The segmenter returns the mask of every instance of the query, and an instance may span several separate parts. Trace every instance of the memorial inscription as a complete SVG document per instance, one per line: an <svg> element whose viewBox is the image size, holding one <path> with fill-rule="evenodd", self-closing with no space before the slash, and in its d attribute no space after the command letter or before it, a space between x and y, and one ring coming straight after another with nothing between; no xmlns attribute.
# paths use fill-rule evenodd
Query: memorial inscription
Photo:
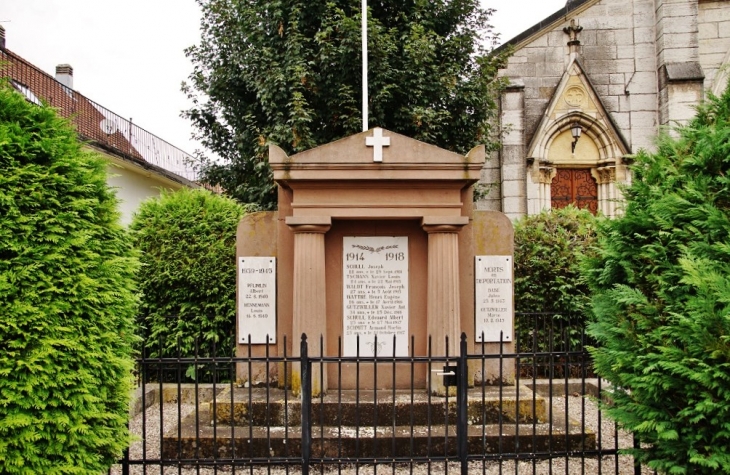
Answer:
<svg viewBox="0 0 730 475"><path fill-rule="evenodd" d="M502 341L509 342L513 339L512 331L513 327L513 264L511 256L476 256L475 265L476 342L499 342L501 334Z"/></svg>
<svg viewBox="0 0 730 475"><path fill-rule="evenodd" d="M369 237L343 237L343 326L344 342L343 355L355 357L358 353L357 339L359 335L359 356L393 356L393 337L395 336L396 356L408 356L408 237L372 236ZM377 334L377 349L374 341Z"/></svg>
<svg viewBox="0 0 730 475"><path fill-rule="evenodd" d="M240 257L239 261L238 296L238 342L242 344L263 344L276 342L276 259L272 257Z"/></svg>

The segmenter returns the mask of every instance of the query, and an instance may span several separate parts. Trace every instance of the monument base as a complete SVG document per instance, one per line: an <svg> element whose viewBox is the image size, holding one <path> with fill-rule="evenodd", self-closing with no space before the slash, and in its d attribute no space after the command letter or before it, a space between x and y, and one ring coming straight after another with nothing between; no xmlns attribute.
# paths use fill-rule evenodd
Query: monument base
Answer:
<svg viewBox="0 0 730 475"><path fill-rule="evenodd" d="M403 457L456 456L456 402L454 398L430 396L426 393L400 390L372 391L343 390L312 400L312 454L320 457ZM301 453L301 401L289 392L268 388L236 388L223 390L210 404L201 405L198 414L193 413L166 434L163 440L162 459L170 461L195 458L268 457L295 457ZM580 430L580 424L567 418L559 407L549 408L549 401L524 386L518 387L477 387L469 391L467 402L467 445L470 453L480 453L485 450L520 453L546 452L550 450L595 449L596 434Z"/></svg>

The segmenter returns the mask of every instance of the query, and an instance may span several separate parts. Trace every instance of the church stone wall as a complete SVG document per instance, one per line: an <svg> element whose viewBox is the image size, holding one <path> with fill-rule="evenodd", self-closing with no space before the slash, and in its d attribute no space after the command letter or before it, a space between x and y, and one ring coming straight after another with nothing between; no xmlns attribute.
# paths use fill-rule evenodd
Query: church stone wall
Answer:
<svg viewBox="0 0 730 475"><path fill-rule="evenodd" d="M656 16L656 30L657 56L659 65L671 63L681 63L699 60L698 49L698 4L697 0L655 0Z"/></svg>
<svg viewBox="0 0 730 475"><path fill-rule="evenodd" d="M637 0L630 2L623 0L601 0L575 16L577 24L583 28L578 37L580 44L578 58L614 122L623 133L632 148L651 148L657 125L657 91L654 0ZM569 37L561 30L568 24L569 19L518 48L501 74L509 78L520 79L525 85L525 143L529 144L543 115L570 58L568 43Z"/></svg>
<svg viewBox="0 0 730 475"><path fill-rule="evenodd" d="M699 3L698 21L699 37L699 60L705 74L704 87L705 91L721 92L726 83L726 72L721 70L722 65L728 62L730 49L730 2L724 1L704 1Z"/></svg>
<svg viewBox="0 0 730 475"><path fill-rule="evenodd" d="M524 86L524 106L525 114L523 128L527 137L531 137L535 131L562 75L565 68L567 49L562 46L556 47L548 44L548 35L544 35L523 48L515 52L514 56L510 58L508 67L503 74L510 78L520 78ZM549 71L553 71L553 75L544 75ZM561 36L565 36L561 31Z"/></svg>
<svg viewBox="0 0 730 475"><path fill-rule="evenodd" d="M477 185L477 193L475 205L478 210L502 211L502 190L501 183L502 179L499 152L492 152L486 158L485 165L481 172L480 185Z"/></svg>
<svg viewBox="0 0 730 475"><path fill-rule="evenodd" d="M704 78L699 62L698 17L698 0L655 0L656 16L656 45L658 66L659 92L659 121L661 125L671 125L675 122L687 122L694 114L694 107L702 98L702 82Z"/></svg>
<svg viewBox="0 0 730 475"><path fill-rule="evenodd" d="M696 105L701 102L708 92L721 93L730 78L730 55L730 0L570 0L564 9L547 19L542 30L526 32L512 43L515 52L500 74L510 79L514 87L502 95L502 126L508 130L517 116L519 125L506 134L509 140L503 142L498 171L494 167L483 174L483 181L499 179L503 211L513 218L535 210L528 202L529 193L518 198L515 194L530 190L531 182L523 179L514 167L528 167L528 163L531 146L541 142L534 137L547 131L541 125L547 110L560 93L561 79L571 61L576 59L618 134L610 140L620 141L630 154L642 149L654 150L656 137L661 126L687 122L694 114ZM516 88L521 88L522 111L515 108ZM477 206L492 209L496 201L490 194L491 201ZM574 38L580 43L569 47L568 42Z"/></svg>

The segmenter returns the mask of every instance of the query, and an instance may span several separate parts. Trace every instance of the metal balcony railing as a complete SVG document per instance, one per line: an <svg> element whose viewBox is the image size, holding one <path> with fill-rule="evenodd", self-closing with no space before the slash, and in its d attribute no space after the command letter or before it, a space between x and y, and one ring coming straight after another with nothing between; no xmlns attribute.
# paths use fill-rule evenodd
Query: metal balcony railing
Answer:
<svg viewBox="0 0 730 475"><path fill-rule="evenodd" d="M30 101L37 104L44 102L57 109L60 115L70 119L75 125L81 139L110 152L144 166L149 165L163 169L187 180L195 182L199 179L199 161L191 155L133 123L131 119L126 119L59 82L53 77L6 49L0 49L0 77L8 79L12 85Z"/></svg>

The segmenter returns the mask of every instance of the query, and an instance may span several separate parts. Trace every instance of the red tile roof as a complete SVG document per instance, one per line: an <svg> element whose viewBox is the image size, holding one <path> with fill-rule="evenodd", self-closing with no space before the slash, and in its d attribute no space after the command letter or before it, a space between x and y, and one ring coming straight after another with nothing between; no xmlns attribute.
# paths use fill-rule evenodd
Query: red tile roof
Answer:
<svg viewBox="0 0 730 475"><path fill-rule="evenodd" d="M69 118L75 125L81 139L108 152L146 168L155 169L169 177L194 181L198 176L194 158L190 155L71 89L11 51L0 48L0 77L9 78L15 87L31 101L36 102L38 98L57 109L60 115Z"/></svg>

